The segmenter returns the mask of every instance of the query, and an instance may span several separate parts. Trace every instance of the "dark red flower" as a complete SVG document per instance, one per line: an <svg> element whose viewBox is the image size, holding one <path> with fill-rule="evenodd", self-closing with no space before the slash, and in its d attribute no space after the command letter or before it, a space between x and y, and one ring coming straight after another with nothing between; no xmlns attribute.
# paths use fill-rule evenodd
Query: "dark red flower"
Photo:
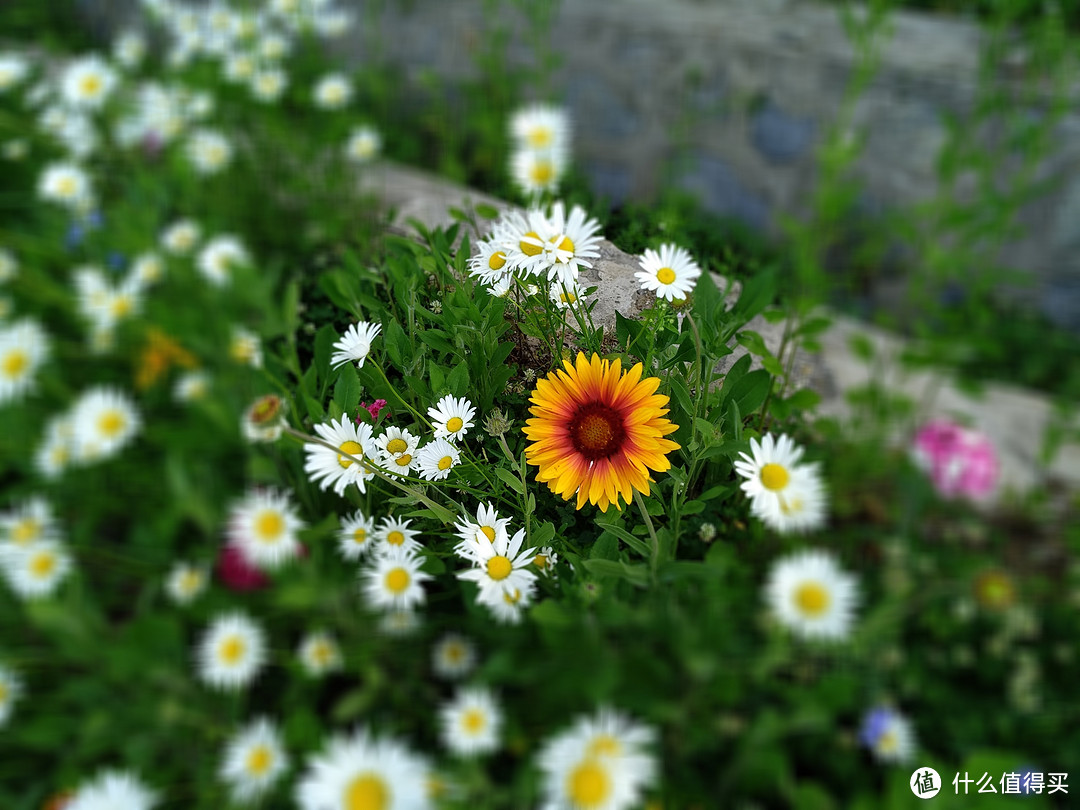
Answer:
<svg viewBox="0 0 1080 810"><path fill-rule="evenodd" d="M226 544L222 549L217 561L217 573L226 586L233 590L242 592L260 589L268 585L269 581L265 575L248 561L239 548L232 544Z"/></svg>

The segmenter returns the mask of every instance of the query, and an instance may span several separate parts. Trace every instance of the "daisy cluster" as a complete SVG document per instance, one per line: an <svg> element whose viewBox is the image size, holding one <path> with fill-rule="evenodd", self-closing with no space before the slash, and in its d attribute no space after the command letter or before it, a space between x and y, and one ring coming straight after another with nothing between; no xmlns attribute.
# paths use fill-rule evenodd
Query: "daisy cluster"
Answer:
<svg viewBox="0 0 1080 810"><path fill-rule="evenodd" d="M599 257L600 225L579 206L573 206L568 215L563 203L559 200L549 208L533 207L523 214L513 211L505 212L495 224L492 233L477 244L477 252L468 263L469 274L488 287L490 295L505 296L516 286L531 294L539 291L538 285L544 285L547 295L557 308L563 309L576 303L584 293L579 284L580 268L592 268L591 260Z"/></svg>
<svg viewBox="0 0 1080 810"><path fill-rule="evenodd" d="M63 534L51 505L46 499L40 496L34 496L15 504L0 514L0 572L12 592L22 599L40 599L50 596L70 573L73 567L72 557L65 544Z"/></svg>
<svg viewBox="0 0 1080 810"><path fill-rule="evenodd" d="M549 104L531 104L516 111L511 117L509 127L513 145L510 162L510 173L515 183L527 197L535 197L546 192L555 192L569 162L571 126L569 115L565 108Z"/></svg>

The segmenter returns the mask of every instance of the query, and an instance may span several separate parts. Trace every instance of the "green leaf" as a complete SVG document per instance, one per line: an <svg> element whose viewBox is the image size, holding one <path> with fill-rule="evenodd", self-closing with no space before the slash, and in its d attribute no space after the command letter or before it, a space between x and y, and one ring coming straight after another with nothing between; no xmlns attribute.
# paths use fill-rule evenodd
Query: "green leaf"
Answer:
<svg viewBox="0 0 1080 810"><path fill-rule="evenodd" d="M681 560L674 560L663 563L658 570L658 579L662 582L668 583L693 578L707 578L712 579L716 577L716 570L699 561Z"/></svg>
<svg viewBox="0 0 1080 810"><path fill-rule="evenodd" d="M456 397L463 397L468 393L469 385L469 379L468 366L466 361L461 361L451 372L447 379L447 385L452 395Z"/></svg>
<svg viewBox="0 0 1080 810"><path fill-rule="evenodd" d="M520 478L512 473L508 470L502 467L495 467L494 469L496 476L510 487L514 491L521 495L525 495L525 488Z"/></svg>
<svg viewBox="0 0 1080 810"><path fill-rule="evenodd" d="M625 562L602 559L591 559L583 561L584 567L592 573L601 576L608 576L623 579L638 587L646 587L648 583L648 568L644 563L631 565Z"/></svg>
<svg viewBox="0 0 1080 810"><path fill-rule="evenodd" d="M417 332L418 338L424 343L439 351L443 352L451 356L457 354L456 348L448 340L449 336L445 331L438 329L428 329Z"/></svg>
<svg viewBox="0 0 1080 810"><path fill-rule="evenodd" d="M613 560L618 559L618 537L610 531L610 527L605 527L609 530L602 533L593 544L589 552L590 559L604 559Z"/></svg>
<svg viewBox="0 0 1080 810"><path fill-rule="evenodd" d="M645 332L645 326L639 321L627 318L620 313L616 311L616 339L619 346L629 352L632 352L633 346L641 337Z"/></svg>
<svg viewBox="0 0 1080 810"><path fill-rule="evenodd" d="M537 547L548 545L555 536L557 530L552 522L545 522L533 531L532 538L530 542Z"/></svg>
<svg viewBox="0 0 1080 810"><path fill-rule="evenodd" d="M876 352L873 342L864 334L855 332L849 338L849 346L853 353L860 359L866 362L872 361L875 356Z"/></svg>
<svg viewBox="0 0 1080 810"><path fill-rule="evenodd" d="M348 363L339 370L339 375L335 385L333 399L342 409L346 413L353 413L358 407L360 399L361 385L354 364Z"/></svg>
<svg viewBox="0 0 1080 810"><path fill-rule="evenodd" d="M412 354L409 350L407 336L397 320L389 319L384 332L384 345L391 360L399 369L404 369L406 365L406 356Z"/></svg>
<svg viewBox="0 0 1080 810"><path fill-rule="evenodd" d="M807 388L798 390L785 399L792 408L804 410L809 410L814 408L821 402L821 395L817 392Z"/></svg>
<svg viewBox="0 0 1080 810"><path fill-rule="evenodd" d="M442 368L432 361L428 366L429 380L432 393L437 396L441 393L445 385L445 374Z"/></svg>
<svg viewBox="0 0 1080 810"><path fill-rule="evenodd" d="M785 371L779 360L773 356L766 356L762 358L762 364L765 370L767 371L775 377L784 377Z"/></svg>
<svg viewBox="0 0 1080 810"><path fill-rule="evenodd" d="M747 348L751 353L760 357L771 357L772 353L767 347L762 336L757 332L752 330L744 329L736 335L736 339L739 344Z"/></svg>
<svg viewBox="0 0 1080 810"><path fill-rule="evenodd" d="M475 212L481 217L487 219L495 219L499 217L499 213L498 209L491 205L483 203L477 203L474 208Z"/></svg>
<svg viewBox="0 0 1080 810"><path fill-rule="evenodd" d="M332 352L332 344L340 338L332 324L325 324L317 332L314 343L314 352L315 364L318 370L319 377L324 380L328 378L330 370L330 359Z"/></svg>
<svg viewBox="0 0 1080 810"><path fill-rule="evenodd" d="M320 422L323 420L325 413L319 402L309 395L304 394L303 398L309 417L316 422Z"/></svg>
<svg viewBox="0 0 1080 810"><path fill-rule="evenodd" d="M774 269L770 268L751 277L744 283L742 291L734 308L734 313L746 323L766 308L776 298L776 275Z"/></svg>
<svg viewBox="0 0 1080 810"><path fill-rule="evenodd" d="M638 538L620 526L613 522L604 522L598 519L597 524L605 530L605 533L609 533L620 539L644 558L648 559L651 554L651 550L644 540Z"/></svg>
<svg viewBox="0 0 1080 810"><path fill-rule="evenodd" d="M764 402L772 384L772 378L766 370L758 369L747 374L738 381L731 393L731 400L733 404L737 405L738 411L743 417L758 410Z"/></svg>

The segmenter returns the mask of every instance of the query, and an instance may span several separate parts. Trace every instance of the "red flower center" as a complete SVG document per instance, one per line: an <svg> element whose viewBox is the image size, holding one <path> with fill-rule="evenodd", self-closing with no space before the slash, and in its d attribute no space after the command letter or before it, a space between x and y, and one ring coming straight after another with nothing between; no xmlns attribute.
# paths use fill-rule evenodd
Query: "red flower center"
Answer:
<svg viewBox="0 0 1080 810"><path fill-rule="evenodd" d="M609 457L620 449L624 441L626 433L621 416L610 406L597 402L580 405L569 426L571 440L576 450L590 460L597 460Z"/></svg>

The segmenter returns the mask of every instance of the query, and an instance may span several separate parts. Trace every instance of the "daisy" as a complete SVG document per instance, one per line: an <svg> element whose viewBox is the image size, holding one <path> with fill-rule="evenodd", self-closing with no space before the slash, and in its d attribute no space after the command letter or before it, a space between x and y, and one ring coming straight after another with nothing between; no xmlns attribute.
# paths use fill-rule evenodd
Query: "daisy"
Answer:
<svg viewBox="0 0 1080 810"><path fill-rule="evenodd" d="M455 552L469 559L466 550L469 545L477 537L477 532L481 532L490 542L494 542L497 536L508 532L510 518L499 518L498 513L494 506L489 503L478 505L475 522L469 516L455 523L455 530L461 541L455 548Z"/></svg>
<svg viewBox="0 0 1080 810"><path fill-rule="evenodd" d="M261 344L257 335L244 327L234 326L232 332L228 352L231 359L237 363L249 365L257 369L262 367L263 360Z"/></svg>
<svg viewBox="0 0 1080 810"><path fill-rule="evenodd" d="M459 691L454 700L442 707L439 713L440 724L443 743L451 753L464 756L470 756L492 753L498 749L503 715L491 691L481 688L472 688Z"/></svg>
<svg viewBox="0 0 1080 810"><path fill-rule="evenodd" d="M296 533L306 527L292 504L288 493L272 489L254 489L249 491L239 503L233 506L229 519L227 533L229 542L239 549L250 563L263 570L274 570L296 557L300 548Z"/></svg>
<svg viewBox="0 0 1080 810"><path fill-rule="evenodd" d="M354 483L362 494L366 491L366 481L374 477L375 473L360 462L365 458L375 459L378 451L372 437L372 426L366 423L356 424L343 414L338 422L318 424L313 427L319 437L341 451L337 452L320 444L310 443L305 444L305 471L310 479L324 490L332 487L339 496L343 496L347 487ZM354 457L347 458L342 452Z"/></svg>
<svg viewBox="0 0 1080 810"><path fill-rule="evenodd" d="M376 737L363 727L348 736L334 735L320 754L309 758L306 770L296 785L295 798L300 810L358 810L365 808L384 810L431 810L433 806L426 793L425 786L431 769L425 760L394 739Z"/></svg>
<svg viewBox="0 0 1080 810"><path fill-rule="evenodd" d="M548 104L532 104L515 111L510 120L510 131L519 148L536 151L565 149L569 145L570 123L569 116L565 108Z"/></svg>
<svg viewBox="0 0 1080 810"><path fill-rule="evenodd" d="M679 448L678 444L663 437L679 429L665 417L669 397L656 394L660 378L641 379L643 367L640 362L623 375L620 361L601 360L595 353L590 361L580 352L574 365L564 360L564 369L539 380L531 398L533 417L522 430L532 443L525 448L526 462L539 468L536 478L567 501L576 494L578 510L588 501L605 511L610 504L621 510L619 495L629 504L635 491L650 494L648 469L663 472L671 466L666 454Z"/></svg>
<svg viewBox="0 0 1080 810"><path fill-rule="evenodd" d="M89 178L83 169L72 163L54 163L46 166L40 177L38 185L38 193L44 200L56 202L76 212L84 212L93 206L93 195Z"/></svg>
<svg viewBox="0 0 1080 810"><path fill-rule="evenodd" d="M30 69L30 63L23 57L12 53L0 54L0 94L14 87L22 82L28 74Z"/></svg>
<svg viewBox="0 0 1080 810"><path fill-rule="evenodd" d="M422 560L409 550L399 547L385 549L376 556L373 563L361 573L362 588L368 603L371 607L379 609L410 609L424 602L425 594L421 584L433 577L420 570Z"/></svg>
<svg viewBox="0 0 1080 810"><path fill-rule="evenodd" d="M798 634L809 638L842 639L850 632L858 589L855 578L841 570L831 555L819 550L803 550L789 555L774 563L765 585L766 598L771 611L780 623Z"/></svg>
<svg viewBox="0 0 1080 810"><path fill-rule="evenodd" d="M205 397L209 389L209 376L204 372L195 371L182 374L176 381L173 391L174 398L180 402L190 402Z"/></svg>
<svg viewBox="0 0 1080 810"><path fill-rule="evenodd" d="M331 359L331 367L335 368L353 361L357 362L357 367L362 368L371 348L371 344L381 329L381 325L362 321L347 328L343 337L334 343L332 348L336 350Z"/></svg>
<svg viewBox="0 0 1080 810"><path fill-rule="evenodd" d="M92 779L79 787L75 793L63 806L65 810L125 810L151 810L158 802L158 796L130 772L115 770L106 770L100 772Z"/></svg>
<svg viewBox="0 0 1080 810"><path fill-rule="evenodd" d="M226 61L224 67L224 75L226 80L233 83L241 83L250 81L255 74L257 66L257 59L250 53L238 53L230 56Z"/></svg>
<svg viewBox="0 0 1080 810"><path fill-rule="evenodd" d="M117 63L126 68L135 68L141 63L146 54L147 47L145 38L140 32L129 30L120 34L113 43L113 56Z"/></svg>
<svg viewBox="0 0 1080 810"><path fill-rule="evenodd" d="M319 108L329 110L339 110L348 104L352 97L352 88L347 78L340 74L332 74L324 77L316 84L313 95L315 104Z"/></svg>
<svg viewBox="0 0 1080 810"><path fill-rule="evenodd" d="M44 478L51 480L57 478L74 461L74 425L69 414L52 417L45 425L45 438L35 453L34 465Z"/></svg>
<svg viewBox="0 0 1080 810"><path fill-rule="evenodd" d="M47 334L38 322L32 319L24 318L5 326L0 326L0 406L8 402L21 398L35 387L37 372L47 359L50 351L50 342Z"/></svg>
<svg viewBox="0 0 1080 810"><path fill-rule="evenodd" d="M539 549L532 562L534 566L542 573L548 574L552 572L557 564L558 558L551 546L546 546Z"/></svg>
<svg viewBox="0 0 1080 810"><path fill-rule="evenodd" d="M489 540L480 532L466 544L465 553L474 564L473 568L457 574L459 579L476 582L480 590L480 602L490 603L500 601L505 593L514 596L515 591L523 591L537 576L528 569L532 562L535 548L521 549L526 533L522 528L510 538L505 532L499 533L494 541Z"/></svg>
<svg viewBox="0 0 1080 810"><path fill-rule="evenodd" d="M427 413L433 424L435 439L446 439L453 442L459 441L468 433L468 429L474 425L473 418L476 412L474 408L466 398L455 399L452 395L447 395L438 401L435 407L428 409Z"/></svg>
<svg viewBox="0 0 1080 810"><path fill-rule="evenodd" d="M354 18L352 14L345 9L331 8L321 8L316 10L311 22L314 29L320 36L327 38L336 38L346 33L352 25Z"/></svg>
<svg viewBox="0 0 1080 810"><path fill-rule="evenodd" d="M309 676L317 677L342 668L342 655L340 647L334 638L330 634L323 632L315 632L307 635L300 644L297 654L303 667Z"/></svg>
<svg viewBox="0 0 1080 810"><path fill-rule="evenodd" d="M528 582L525 587L511 589L503 592L501 597L496 596L489 600L478 598L478 602L485 605L499 622L506 624L516 624L520 622L524 613L524 609L530 605L535 594L536 584L534 580Z"/></svg>
<svg viewBox="0 0 1080 810"><path fill-rule="evenodd" d="M234 803L243 804L250 803L266 792L287 770L288 762L281 735L275 724L265 718L258 718L237 731L226 744L219 772L220 777L229 789Z"/></svg>
<svg viewBox="0 0 1080 810"><path fill-rule="evenodd" d="M345 154L347 159L358 164L367 163L377 156L381 148L381 137L375 128L368 126L357 127L352 131L345 145Z"/></svg>
<svg viewBox="0 0 1080 810"><path fill-rule="evenodd" d="M51 595L71 570L72 561L64 546L56 540L44 539L27 546L8 544L0 546L0 566L11 589L19 596L25 599L34 599Z"/></svg>
<svg viewBox="0 0 1080 810"><path fill-rule="evenodd" d="M105 459L117 453L131 441L142 426L141 417L133 402L125 393L113 388L98 386L85 391L74 405L71 413L76 447L75 458L79 461L96 461Z"/></svg>
<svg viewBox="0 0 1080 810"><path fill-rule="evenodd" d="M408 528L412 520L403 520L391 516L387 516L381 520L380 524L373 538L376 544L376 548L380 550L389 550L395 548L402 549L413 554L422 548L422 544L415 539L419 531Z"/></svg>
<svg viewBox="0 0 1080 810"><path fill-rule="evenodd" d="M657 770L655 757L648 750L655 744L656 736L653 730L611 710L602 708L596 715L579 719L573 726L544 745L538 756L546 799L546 807L562 810L622 810L638 806L642 799L642 793L655 779Z"/></svg>
<svg viewBox="0 0 1080 810"><path fill-rule="evenodd" d="M93 55L76 60L68 65L60 80L61 94L66 104L75 109L97 109L101 107L113 90L118 80L116 72L100 56Z"/></svg>
<svg viewBox="0 0 1080 810"><path fill-rule="evenodd" d="M272 442L277 440L282 433L285 426L284 414L287 407L287 402L276 395L270 394L261 397L254 401L246 410L241 419L241 431L245 439L252 442Z"/></svg>
<svg viewBox="0 0 1080 810"><path fill-rule="evenodd" d="M198 667L198 677L209 686L225 689L238 689L248 685L256 676L265 662L267 653L264 633L258 625L242 613L232 612L221 616L214 620L203 636L196 652Z"/></svg>
<svg viewBox="0 0 1080 810"><path fill-rule="evenodd" d="M435 645L432 652L432 663L435 674L440 677L448 680L462 678L471 672L476 663L476 652L475 647L471 641L457 633L447 633Z"/></svg>
<svg viewBox="0 0 1080 810"><path fill-rule="evenodd" d="M136 257L132 264L130 272L132 278L142 285L149 285L160 281L164 273L164 262L158 254L153 252L146 252Z"/></svg>
<svg viewBox="0 0 1080 810"><path fill-rule="evenodd" d="M538 151L525 149L516 151L511 155L510 172L513 182L528 196L538 195L547 192L555 192L567 166L568 157L564 150L552 150Z"/></svg>
<svg viewBox="0 0 1080 810"><path fill-rule="evenodd" d="M394 473L402 475L408 475L415 463L415 456L419 443L419 438L410 433L407 429L402 429L392 425L376 440L376 444L379 449L382 465Z"/></svg>
<svg viewBox="0 0 1080 810"><path fill-rule="evenodd" d="M671 301L675 299L684 299L693 290L697 279L701 274L701 270L688 251L673 244L662 244L658 252L647 248L638 263L643 269L635 273L635 277L639 282L643 290L654 291L658 297Z"/></svg>
<svg viewBox="0 0 1080 810"><path fill-rule="evenodd" d="M507 263L508 253L513 249L493 232L493 238L481 240L477 243L477 254L471 257L468 264L469 272L483 284L492 285L501 281L510 275L510 268Z"/></svg>
<svg viewBox="0 0 1080 810"><path fill-rule="evenodd" d="M441 438L429 443L418 451L416 460L422 477L428 480L439 480L447 478L451 469L460 463L460 451L446 440Z"/></svg>
<svg viewBox="0 0 1080 810"><path fill-rule="evenodd" d="M14 671L0 663L0 729L4 726L10 718L15 704L21 696L23 691L22 681Z"/></svg>
<svg viewBox="0 0 1080 810"><path fill-rule="evenodd" d="M271 32L262 36L256 47L256 51L259 56L266 61L273 62L284 58L290 51L292 46L289 40L280 34Z"/></svg>
<svg viewBox="0 0 1080 810"><path fill-rule="evenodd" d="M206 176L214 175L226 168L232 158L232 148L229 141L223 134L211 129L199 129L189 135L185 148L187 156L192 165L199 174Z"/></svg>
<svg viewBox="0 0 1080 810"><path fill-rule="evenodd" d="M186 255L192 252L200 239L201 231L197 223L191 220L181 220L169 226L162 234L161 239L162 245L166 251L174 255Z"/></svg>
<svg viewBox="0 0 1080 810"><path fill-rule="evenodd" d="M374 518L365 517L362 511L358 510L342 521L339 537L339 549L346 560L356 560L367 553L375 546L376 540L374 533Z"/></svg>
<svg viewBox="0 0 1080 810"><path fill-rule="evenodd" d="M207 583L207 573L205 567L182 562L179 562L173 566L165 582L165 590L170 599L176 604L181 606L189 604L205 590Z"/></svg>
<svg viewBox="0 0 1080 810"><path fill-rule="evenodd" d="M396 608L386 611L381 615L377 626L380 633L388 637L397 638L404 638L412 635L420 628L420 621L415 610L403 608Z"/></svg>
<svg viewBox="0 0 1080 810"><path fill-rule="evenodd" d="M231 235L221 235L212 239L203 247L196 260L196 265L201 274L209 281L216 286L221 286L229 281L232 269L239 265L250 264L249 254L240 240Z"/></svg>
<svg viewBox="0 0 1080 810"><path fill-rule="evenodd" d="M567 283L555 281L551 284L549 290L549 298L559 310L566 309L576 304L584 291L578 283L574 282Z"/></svg>
<svg viewBox="0 0 1080 810"><path fill-rule="evenodd" d="M20 503L9 512L0 514L0 537L15 545L28 546L42 540L57 540L61 537L51 505L43 497L35 496Z"/></svg>
<svg viewBox="0 0 1080 810"><path fill-rule="evenodd" d="M914 734L910 721L903 715L892 708L881 706L873 709L866 714L859 736L860 740L881 763L901 763L910 761L914 755L916 743Z"/></svg>
<svg viewBox="0 0 1080 810"><path fill-rule="evenodd" d="M825 521L825 493L817 463L800 463L804 451L789 437L783 434L776 438L767 433L761 440L751 439L751 455L740 452L741 460L736 460L734 466L737 473L746 479L740 487L752 501L752 512L773 528L782 532L795 530L804 531L820 527Z"/></svg>
<svg viewBox="0 0 1080 810"><path fill-rule="evenodd" d="M538 209L531 210L528 214L530 229L522 240L525 245L531 245L533 249L542 249L521 267L536 275L546 272L549 281L569 288L576 285L580 268L593 266L588 259L599 258L599 247L602 237L599 233L600 223L594 219L587 219L587 213L579 206L575 205L567 217L563 203L559 201L554 204L548 213Z"/></svg>
<svg viewBox="0 0 1080 810"><path fill-rule="evenodd" d="M276 102L281 96L287 85L289 79L283 70L277 67L257 71L251 78L249 85L253 96L259 101L266 103Z"/></svg>

